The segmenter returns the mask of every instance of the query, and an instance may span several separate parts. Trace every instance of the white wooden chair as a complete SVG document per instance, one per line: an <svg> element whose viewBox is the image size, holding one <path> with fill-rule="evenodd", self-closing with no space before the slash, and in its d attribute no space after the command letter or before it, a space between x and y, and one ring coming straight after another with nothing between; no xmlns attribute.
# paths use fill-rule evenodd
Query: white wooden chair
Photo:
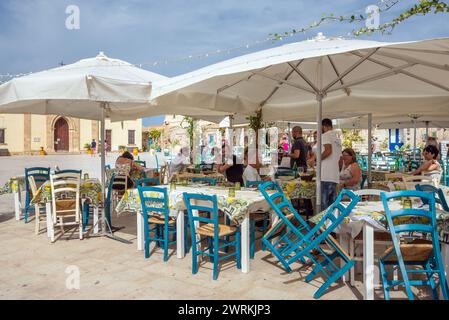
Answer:
<svg viewBox="0 0 449 320"><path fill-rule="evenodd" d="M349 247L350 255L357 262L363 262L363 258L361 255L361 250L357 250L362 246L364 241L362 231L354 239L350 239ZM381 192L385 192L385 190L375 189L364 189L358 190L353 192L360 197L360 201L375 201L380 200L380 196ZM392 244L391 236L389 232L375 231L374 234L374 246L380 246L385 247L382 252ZM355 286L355 275L357 263L350 269L350 282L351 286ZM355 256L355 255L356 250L359 255Z"/></svg>
<svg viewBox="0 0 449 320"><path fill-rule="evenodd" d="M35 210L35 234L38 235L40 231L40 226L41 218L46 216L45 210L45 206L43 206L38 203L34 204ZM36 196L38 189L37 185L35 181L34 176L30 176L29 175L28 180L32 195L33 199ZM42 209L45 211L41 212L41 210ZM47 236L48 234L48 229L47 231Z"/></svg>
<svg viewBox="0 0 449 320"><path fill-rule="evenodd" d="M60 174L54 174L50 175L52 198L52 218L51 222L53 225L51 229L51 235L50 233L51 242L55 242L55 233L54 228L58 226L61 228L61 233L64 234L64 226L78 226L79 230L79 239L83 239L83 225L80 207L80 175L73 173L62 173Z"/></svg>
<svg viewBox="0 0 449 320"><path fill-rule="evenodd" d="M438 185L435 185L435 182L433 178L429 176L419 175L415 176L403 176L403 181L405 185L406 190L416 190L415 187L416 184L430 184L436 186L434 187L438 187Z"/></svg>

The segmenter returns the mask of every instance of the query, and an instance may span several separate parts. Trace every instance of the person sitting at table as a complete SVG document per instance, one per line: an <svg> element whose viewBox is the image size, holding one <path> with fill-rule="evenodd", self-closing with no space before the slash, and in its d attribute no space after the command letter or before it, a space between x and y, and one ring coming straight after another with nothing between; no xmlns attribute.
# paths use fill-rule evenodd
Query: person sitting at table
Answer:
<svg viewBox="0 0 449 320"><path fill-rule="evenodd" d="M244 167L242 163L238 163L236 155L232 155L232 164L228 164L228 161L227 161L232 153L229 146L225 144L222 148L222 156L223 162L222 164L218 164L217 168L218 172L225 175L228 182L235 183L239 182L243 186L243 177Z"/></svg>
<svg viewBox="0 0 449 320"><path fill-rule="evenodd" d="M130 177L134 175L134 172L140 172L145 169L144 168L134 162L134 158L132 154L130 152L126 151L118 157L115 163L116 169L126 168L124 173L122 173L128 175L127 184L127 188L132 188L134 187L134 183L132 178Z"/></svg>
<svg viewBox="0 0 449 320"><path fill-rule="evenodd" d="M170 175L170 180L174 174L177 174L183 172L190 163L189 152L189 147L182 147L178 153L172 161L171 161L169 169Z"/></svg>
<svg viewBox="0 0 449 320"><path fill-rule="evenodd" d="M425 160L421 166L416 170L412 172L412 175L423 175L432 177L439 185L442 173L442 169L437 159L439 154L438 148L433 145L427 145L423 151L423 155Z"/></svg>
<svg viewBox="0 0 449 320"><path fill-rule="evenodd" d="M340 189L347 189L355 191L360 189L361 180L362 176L362 172L360 167L356 159L356 155L353 149L347 148L342 151L342 159L340 175Z"/></svg>
<svg viewBox="0 0 449 320"><path fill-rule="evenodd" d="M249 154L248 147L246 147L244 153L244 163L246 167L245 167L242 178L245 185L245 187L248 181L259 181L263 180L265 181L270 180L270 176L264 179L261 178L260 175L258 171L262 166L262 165L259 160L259 156L258 158L257 156L256 163L250 163L249 158Z"/></svg>

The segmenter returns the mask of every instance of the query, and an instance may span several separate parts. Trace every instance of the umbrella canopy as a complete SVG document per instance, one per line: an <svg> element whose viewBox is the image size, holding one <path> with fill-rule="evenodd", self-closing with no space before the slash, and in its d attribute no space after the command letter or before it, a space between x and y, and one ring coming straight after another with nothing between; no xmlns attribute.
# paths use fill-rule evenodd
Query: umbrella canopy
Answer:
<svg viewBox="0 0 449 320"><path fill-rule="evenodd" d="M0 86L0 113L56 114L86 119L101 120L101 111L99 107L99 102L108 102L106 113L111 120L126 120L135 119L148 107L147 103L151 94L152 82L168 79L166 77L144 70L124 61L110 58L101 53L94 58L84 59L75 63L14 79Z"/></svg>
<svg viewBox="0 0 449 320"><path fill-rule="evenodd" d="M317 95L323 95L323 115L328 117L343 118L371 113L385 116L404 113L423 113L437 115L449 113L449 38L410 42L390 43L360 40L330 39L320 36L315 39L289 44L227 60L171 79L164 83L155 84L153 91L154 104L184 107L194 107L250 115L261 109L265 121L286 120L311 121L316 119Z"/></svg>
<svg viewBox="0 0 449 320"><path fill-rule="evenodd" d="M261 112L265 121L287 120L316 121L318 134L317 171L317 208L320 209L321 155L321 119L325 116L332 118L342 118L369 114L368 127L371 136L372 117L424 112L431 116L448 115L449 108L449 38L409 42L390 43L360 40L329 39L320 34L315 39L290 44L242 56L212 65L171 79L166 84L155 85L152 95L154 104L184 107L200 107L204 109L251 115Z"/></svg>

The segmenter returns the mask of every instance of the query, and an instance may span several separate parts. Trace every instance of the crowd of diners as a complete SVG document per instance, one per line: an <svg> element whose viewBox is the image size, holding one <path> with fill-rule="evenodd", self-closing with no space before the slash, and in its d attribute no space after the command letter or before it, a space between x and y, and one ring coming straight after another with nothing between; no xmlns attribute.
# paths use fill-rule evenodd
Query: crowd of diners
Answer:
<svg viewBox="0 0 449 320"><path fill-rule="evenodd" d="M362 171L358 163L355 151L351 148L342 149L342 142L338 133L333 127L332 120L326 118L322 120L321 187L321 208L326 210L336 199L338 190L344 189L357 190L361 188ZM212 161L207 164L210 169L223 174L228 182L245 185L247 181L258 181L263 180L258 171L263 166L258 156L254 161L249 161L248 147L244 149L243 161L239 161L236 155L231 152L230 147L223 138L221 153L221 162L219 152L217 147L211 149ZM310 168L315 167L317 155L317 132L313 132L313 140L310 144L305 141L301 126L294 126L291 132L293 138L291 148L288 142L288 136L283 136L279 148L281 154L290 158L290 168L296 167L302 172L306 172ZM410 174L417 175L428 175L434 177L441 177L442 169L437 160L439 151L432 138L429 138L428 142L423 151L424 160L421 166ZM190 163L189 148L184 146L171 161L169 169L170 176L185 170ZM139 171L143 169L140 165L136 164L132 154L127 151L117 158L116 165L126 164L133 170ZM263 179L265 180L274 179L274 169Z"/></svg>

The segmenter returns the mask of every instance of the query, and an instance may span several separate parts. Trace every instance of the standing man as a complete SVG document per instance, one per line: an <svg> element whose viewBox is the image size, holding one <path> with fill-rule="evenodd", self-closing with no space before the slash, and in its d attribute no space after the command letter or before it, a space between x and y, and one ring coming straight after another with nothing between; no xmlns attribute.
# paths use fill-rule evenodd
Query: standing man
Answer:
<svg viewBox="0 0 449 320"><path fill-rule="evenodd" d="M92 157L96 152L96 148L97 144L94 138L91 143Z"/></svg>
<svg viewBox="0 0 449 320"><path fill-rule="evenodd" d="M303 138L302 128L299 126L295 126L292 130L292 137L295 139L289 155L291 168L294 168L295 163L297 168L303 168L304 172L308 171L307 170L307 156L308 152L307 148L307 144Z"/></svg>
<svg viewBox="0 0 449 320"><path fill-rule="evenodd" d="M326 118L322 120L322 129L323 133L322 138L322 146L323 148L321 156L321 211L326 209L337 199L337 186L339 182L339 162L342 152L342 143L336 132L333 128L332 121Z"/></svg>

